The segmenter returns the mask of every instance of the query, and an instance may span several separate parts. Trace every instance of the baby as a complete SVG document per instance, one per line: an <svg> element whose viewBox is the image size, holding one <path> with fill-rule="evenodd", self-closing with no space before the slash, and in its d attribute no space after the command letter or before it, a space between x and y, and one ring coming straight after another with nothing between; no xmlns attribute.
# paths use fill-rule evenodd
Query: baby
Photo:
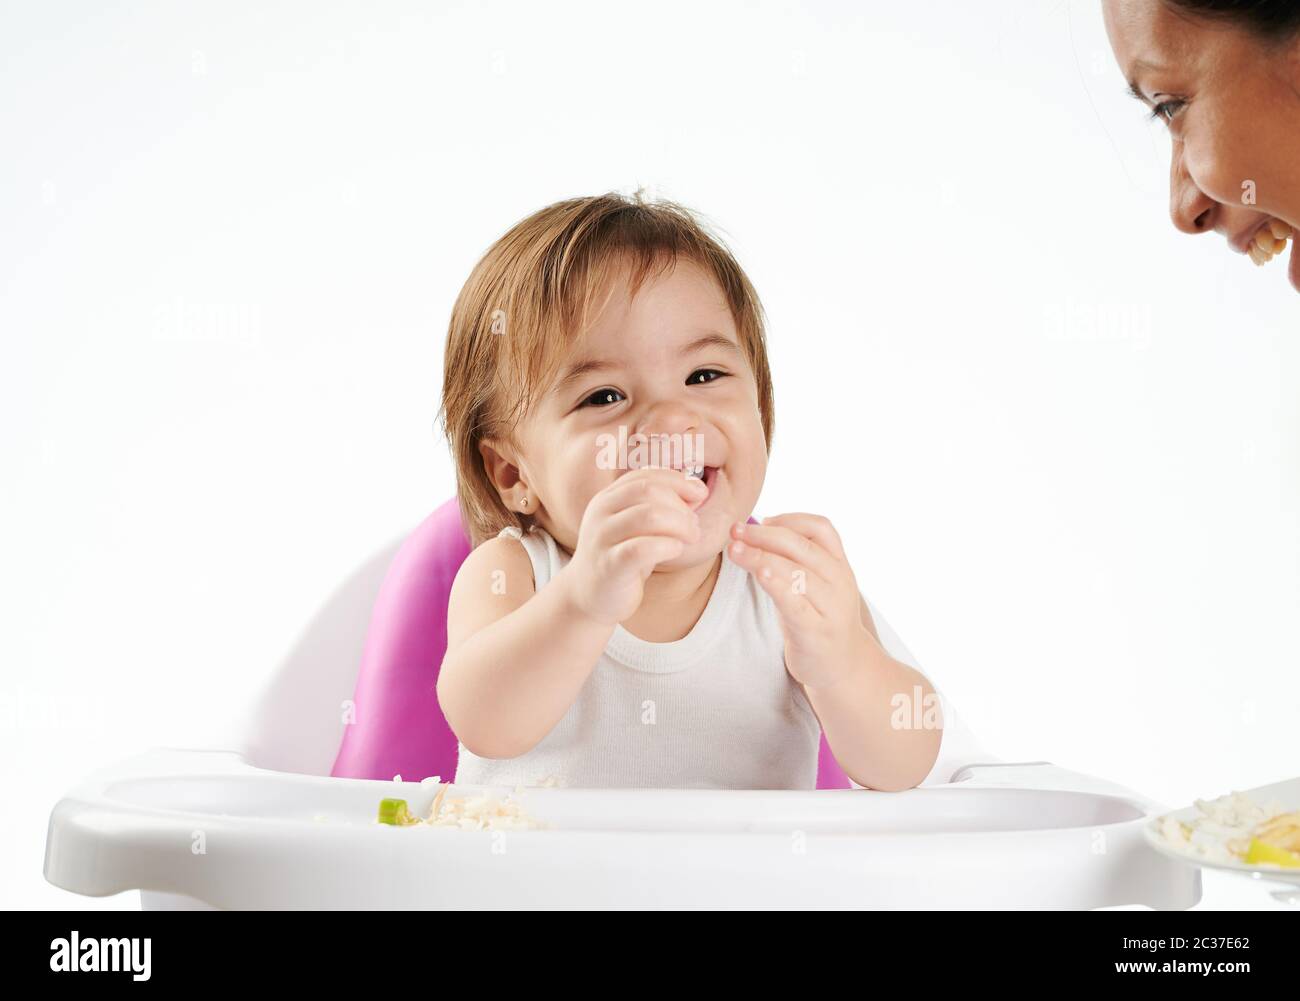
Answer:
<svg viewBox="0 0 1300 1001"><path fill-rule="evenodd" d="M926 677L885 652L835 529L824 517L794 512L747 524L763 486L773 429L773 393L760 299L730 252L684 208L612 194L558 202L521 221L494 244L476 266L454 305L446 348L441 416L457 468L459 501L474 548L457 574L449 599L447 652L436 684L439 703L460 744L456 783L601 787L815 789L822 731L844 773L861 786L897 791L920 784L936 762L943 725L914 726L898 700L938 702Z"/></svg>

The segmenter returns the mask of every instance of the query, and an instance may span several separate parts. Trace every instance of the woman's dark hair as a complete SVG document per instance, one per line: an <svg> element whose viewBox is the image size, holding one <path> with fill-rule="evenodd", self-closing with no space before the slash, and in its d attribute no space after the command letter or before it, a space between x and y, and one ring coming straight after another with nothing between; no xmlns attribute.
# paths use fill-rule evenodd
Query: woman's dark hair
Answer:
<svg viewBox="0 0 1300 1001"><path fill-rule="evenodd" d="M1169 8L1194 18L1230 23L1247 30L1266 41L1279 43L1290 40L1300 33L1300 0L1163 0Z"/></svg>

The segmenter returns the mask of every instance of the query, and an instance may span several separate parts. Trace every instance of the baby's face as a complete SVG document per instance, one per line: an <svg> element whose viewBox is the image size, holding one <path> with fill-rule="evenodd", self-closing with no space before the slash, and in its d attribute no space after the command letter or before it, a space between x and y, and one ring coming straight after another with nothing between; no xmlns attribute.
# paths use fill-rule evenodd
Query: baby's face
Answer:
<svg viewBox="0 0 1300 1001"><path fill-rule="evenodd" d="M767 455L755 380L739 343L731 313L717 284L693 262L680 257L674 266L656 278L647 279L632 302L623 276L600 317L520 428L520 476L541 506L528 511L569 553L575 550L583 514L593 495L633 468L648 465L704 464L709 496L698 508L701 536L676 559L659 565L659 569L677 569L715 558L728 540L729 526L750 516L765 478ZM661 453L653 456L648 444L637 454L638 434L655 437Z"/></svg>

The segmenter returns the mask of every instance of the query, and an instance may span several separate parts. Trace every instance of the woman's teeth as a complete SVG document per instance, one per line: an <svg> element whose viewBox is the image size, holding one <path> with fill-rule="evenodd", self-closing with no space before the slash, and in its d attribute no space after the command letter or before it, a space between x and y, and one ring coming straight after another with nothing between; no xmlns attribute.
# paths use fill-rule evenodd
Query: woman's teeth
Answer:
<svg viewBox="0 0 1300 1001"><path fill-rule="evenodd" d="M685 467L685 472L688 477L703 478L705 469L703 465L698 466Z"/></svg>
<svg viewBox="0 0 1300 1001"><path fill-rule="evenodd" d="M1265 264L1285 249L1288 239L1294 234L1290 226L1278 220L1272 220L1256 232L1248 253L1252 261L1258 266Z"/></svg>

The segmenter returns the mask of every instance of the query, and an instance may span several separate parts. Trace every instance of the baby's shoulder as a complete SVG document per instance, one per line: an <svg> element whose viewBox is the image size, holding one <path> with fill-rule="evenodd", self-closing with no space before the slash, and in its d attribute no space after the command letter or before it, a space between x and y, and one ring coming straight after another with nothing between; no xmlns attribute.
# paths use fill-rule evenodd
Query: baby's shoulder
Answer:
<svg viewBox="0 0 1300 1001"><path fill-rule="evenodd" d="M495 594L514 592L517 597L523 591L528 597L536 590L531 558L517 532L507 532L485 540L473 549L461 565L456 575L456 584L489 584Z"/></svg>
<svg viewBox="0 0 1300 1001"><path fill-rule="evenodd" d="M535 590L531 562L527 552L519 540L505 536L486 540L470 552L458 570L450 592L447 610L448 652L482 628L511 613L531 598Z"/></svg>

